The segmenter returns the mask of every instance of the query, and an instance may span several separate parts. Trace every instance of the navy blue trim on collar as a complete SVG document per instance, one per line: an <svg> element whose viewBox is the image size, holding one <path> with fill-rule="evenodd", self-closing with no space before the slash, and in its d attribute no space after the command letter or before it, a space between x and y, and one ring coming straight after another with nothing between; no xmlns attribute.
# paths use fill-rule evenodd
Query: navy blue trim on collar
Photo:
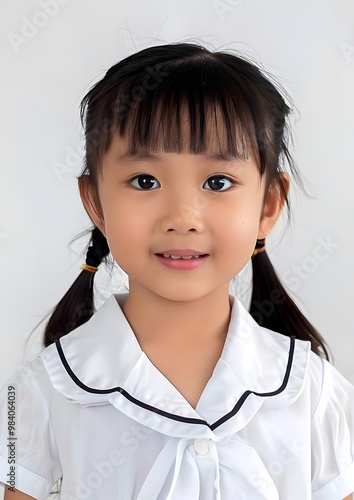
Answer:
<svg viewBox="0 0 354 500"><path fill-rule="evenodd" d="M116 387L108 389L99 389L91 388L82 383L71 369L66 359L60 343L60 338L55 343L61 360L68 374L76 384L81 388L87 392L97 394L107 394L115 392L119 392L130 401L135 404L145 409L164 416L171 419L182 422L186 423L201 424L210 427L208 423L201 419L196 419L192 418L184 417L170 413L147 404L135 398L122 388L120 387Z"/></svg>
<svg viewBox="0 0 354 500"><path fill-rule="evenodd" d="M249 395L253 393L258 396L264 397L268 397L277 395L284 391L288 383L289 378L294 355L295 345L295 337L291 335L290 340L290 346L287 366L284 378L282 383L280 387L276 390L272 392L262 393L258 393L254 391L249 390L244 392L232 410L214 423L210 427L212 431L224 423L232 417L237 414L240 409Z"/></svg>
<svg viewBox="0 0 354 500"><path fill-rule="evenodd" d="M261 397L268 397L277 395L284 391L288 383L294 356L295 344L295 336L290 336L290 345L287 365L283 381L280 387L276 390L272 392L262 393L258 393L254 391L248 390L244 392L232 410L226 414L221 418L212 424L207 423L205 420L185 417L173 414L147 404L135 398L122 388L121 387L117 387L106 389L97 389L86 386L75 374L70 367L66 359L59 339L55 341L59 356L68 374L77 386L89 393L100 394L107 394L115 392L119 392L127 399L133 403L147 410L161 415L167 418L181 422L195 424L207 425L212 431L237 414L250 394L254 394Z"/></svg>

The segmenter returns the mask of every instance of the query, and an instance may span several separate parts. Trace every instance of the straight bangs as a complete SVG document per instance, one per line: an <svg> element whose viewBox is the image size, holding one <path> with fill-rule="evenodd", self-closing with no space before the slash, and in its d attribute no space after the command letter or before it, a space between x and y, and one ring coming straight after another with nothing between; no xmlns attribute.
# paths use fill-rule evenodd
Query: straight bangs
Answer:
<svg viewBox="0 0 354 500"><path fill-rule="evenodd" d="M90 101L88 93L82 107L82 118L86 104L93 109L100 122L96 122L94 130L86 130L87 157L93 159L96 165L86 165L87 172L93 173L101 163L103 155L109 148L113 135L117 133L128 138L129 154L165 152L214 155L221 158L247 160L251 151L259 164L261 176L265 171L267 147L261 143L267 129L266 118L262 104L258 105L257 92L249 85L244 75L217 58L217 54L208 53L187 59L170 61L132 73L123 75L118 71L115 76L115 82L107 80L105 89L95 103ZM99 141L95 140L96 131L100 126L105 125L105 134L99 134ZM109 79L113 80L112 74Z"/></svg>
<svg viewBox="0 0 354 500"><path fill-rule="evenodd" d="M249 148L256 149L256 131L247 106L243 97L228 78L215 78L215 73L204 60L198 65L194 62L169 68L168 78L163 79L153 92L145 93L144 97L135 101L131 98L131 105L125 119L116 121L119 134L127 137L131 153L143 152L156 152L202 154L217 154L225 158L232 157L239 159L247 159L249 155ZM141 83L137 80L130 87L128 95ZM122 107L118 98L118 109Z"/></svg>

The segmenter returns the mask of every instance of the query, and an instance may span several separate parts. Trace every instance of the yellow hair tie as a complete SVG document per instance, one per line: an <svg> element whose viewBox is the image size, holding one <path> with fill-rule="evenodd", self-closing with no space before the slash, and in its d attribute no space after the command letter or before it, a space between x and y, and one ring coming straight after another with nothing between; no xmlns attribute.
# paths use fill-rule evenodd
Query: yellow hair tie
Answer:
<svg viewBox="0 0 354 500"><path fill-rule="evenodd" d="M91 272L92 273L96 272L98 271L98 267L91 266L86 264L83 264L80 268L80 269Z"/></svg>
<svg viewBox="0 0 354 500"><path fill-rule="evenodd" d="M253 256L257 255L257 254L265 251L266 250L266 246L265 245L262 247L254 249Z"/></svg>

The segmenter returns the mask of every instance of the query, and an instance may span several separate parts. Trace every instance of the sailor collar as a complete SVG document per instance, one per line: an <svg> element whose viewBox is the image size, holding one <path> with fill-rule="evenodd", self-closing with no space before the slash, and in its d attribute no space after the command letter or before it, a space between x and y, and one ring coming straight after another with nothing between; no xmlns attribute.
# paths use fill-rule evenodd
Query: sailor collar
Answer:
<svg viewBox="0 0 354 500"><path fill-rule="evenodd" d="M127 294L113 294L90 320L42 351L39 355L55 390L66 397L68 401L85 406L112 404L115 408L136 421L166 435L183 438L206 437L217 440L235 432L246 426L256 413L270 407L291 405L300 395L305 382L310 352L310 343L276 333L259 326L245 309L236 297L230 295L231 315L228 331L223 351L195 409L190 405L173 385L152 363L142 350L122 310Z"/></svg>

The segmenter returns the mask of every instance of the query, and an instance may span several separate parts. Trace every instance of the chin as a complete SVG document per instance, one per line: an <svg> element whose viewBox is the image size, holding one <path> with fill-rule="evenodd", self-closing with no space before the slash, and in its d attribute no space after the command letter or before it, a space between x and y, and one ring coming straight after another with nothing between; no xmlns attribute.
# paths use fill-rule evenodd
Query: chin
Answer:
<svg viewBox="0 0 354 500"><path fill-rule="evenodd" d="M194 288L189 285L184 284L183 286L179 287L174 286L173 288L164 290L154 291L156 295L157 295L166 300L177 302L189 302L194 301L200 299L213 292L215 290L202 290L197 288Z"/></svg>

